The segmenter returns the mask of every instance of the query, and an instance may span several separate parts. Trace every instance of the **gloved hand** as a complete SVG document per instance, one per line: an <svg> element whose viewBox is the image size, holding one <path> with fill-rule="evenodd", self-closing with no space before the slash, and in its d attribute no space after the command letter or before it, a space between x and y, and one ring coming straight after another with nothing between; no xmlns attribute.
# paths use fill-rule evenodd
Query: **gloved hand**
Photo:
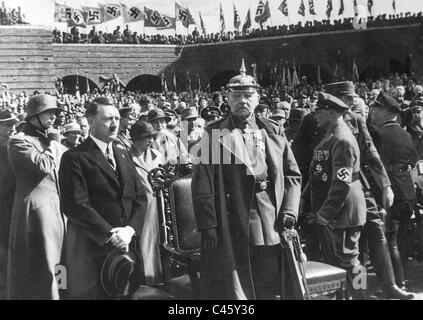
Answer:
<svg viewBox="0 0 423 320"><path fill-rule="evenodd" d="M294 226L296 222L296 218L294 216L286 214L284 214L281 216L281 220L280 223L281 229L285 228L288 229L292 229Z"/></svg>

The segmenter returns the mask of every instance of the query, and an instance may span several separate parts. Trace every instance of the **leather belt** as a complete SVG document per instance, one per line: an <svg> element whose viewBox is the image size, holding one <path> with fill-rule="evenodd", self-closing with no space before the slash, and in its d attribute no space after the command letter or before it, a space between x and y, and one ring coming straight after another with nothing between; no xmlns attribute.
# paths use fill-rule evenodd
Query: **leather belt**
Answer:
<svg viewBox="0 0 423 320"><path fill-rule="evenodd" d="M263 180L261 181L256 181L255 186L255 190L256 194L258 192L266 191L269 187L269 180Z"/></svg>

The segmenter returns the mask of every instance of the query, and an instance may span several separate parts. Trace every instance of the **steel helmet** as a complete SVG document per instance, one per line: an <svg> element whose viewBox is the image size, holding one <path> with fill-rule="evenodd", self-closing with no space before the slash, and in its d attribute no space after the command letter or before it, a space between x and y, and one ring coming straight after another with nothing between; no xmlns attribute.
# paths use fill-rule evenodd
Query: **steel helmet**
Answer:
<svg viewBox="0 0 423 320"><path fill-rule="evenodd" d="M38 115L45 111L55 109L59 109L57 104L57 100L56 97L46 94L40 94L34 96L30 98L27 104L26 110L27 114L25 120L27 120L31 117Z"/></svg>

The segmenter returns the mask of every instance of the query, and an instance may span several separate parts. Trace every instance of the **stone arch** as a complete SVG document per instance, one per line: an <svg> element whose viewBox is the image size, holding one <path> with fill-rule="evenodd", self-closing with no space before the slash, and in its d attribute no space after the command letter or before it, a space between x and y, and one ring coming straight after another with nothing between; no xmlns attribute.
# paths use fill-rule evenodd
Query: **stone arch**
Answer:
<svg viewBox="0 0 423 320"><path fill-rule="evenodd" d="M221 87L225 87L231 78L237 75L239 75L239 71L235 70L225 70L213 76L210 80L210 87L211 91L220 91Z"/></svg>
<svg viewBox="0 0 423 320"><path fill-rule="evenodd" d="M136 77L129 81L125 88L124 92L132 91L133 92L139 91L143 93L154 92L161 92L162 90L161 79L160 77L149 74L145 74L137 76Z"/></svg>
<svg viewBox="0 0 423 320"><path fill-rule="evenodd" d="M87 84L88 82L90 92L91 92L95 89L99 90L99 88L95 82L88 78L84 76L78 75L67 75L62 78L63 87L64 89L64 93L66 93L74 95L76 92L76 86L78 83L80 93L82 94L87 92L88 86L87 88Z"/></svg>

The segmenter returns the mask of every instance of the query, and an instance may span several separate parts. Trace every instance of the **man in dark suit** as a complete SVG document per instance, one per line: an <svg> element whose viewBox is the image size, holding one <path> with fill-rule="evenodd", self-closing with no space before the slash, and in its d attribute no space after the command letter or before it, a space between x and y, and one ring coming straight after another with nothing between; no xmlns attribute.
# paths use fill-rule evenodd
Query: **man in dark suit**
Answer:
<svg viewBox="0 0 423 320"><path fill-rule="evenodd" d="M127 152L123 146L113 143L117 139L120 115L112 100L108 98L100 97L92 101L87 107L86 116L90 125L90 137L75 149L67 152L63 156L59 174L62 199L62 208L68 219L68 235L66 241L66 263L68 284L67 295L69 299L104 299L109 298L105 291L100 278L101 269L107 255L116 250L127 252L136 243L136 239L141 232L147 205L145 191L138 181L136 171Z"/></svg>
<svg viewBox="0 0 423 320"><path fill-rule="evenodd" d="M286 278L281 276L285 261L280 234L286 228L292 228L296 220L300 198L301 176L292 152L281 127L269 120L256 117L253 109L259 104L258 85L253 78L247 75L243 64L240 75L232 78L228 85L230 112L222 119L212 123L207 127L201 143L201 163L196 163L193 170L192 190L194 210L198 229L202 237L200 296L207 299L274 299L278 296L284 296L285 289L289 286ZM217 133L219 137L217 141L213 139Z"/></svg>

